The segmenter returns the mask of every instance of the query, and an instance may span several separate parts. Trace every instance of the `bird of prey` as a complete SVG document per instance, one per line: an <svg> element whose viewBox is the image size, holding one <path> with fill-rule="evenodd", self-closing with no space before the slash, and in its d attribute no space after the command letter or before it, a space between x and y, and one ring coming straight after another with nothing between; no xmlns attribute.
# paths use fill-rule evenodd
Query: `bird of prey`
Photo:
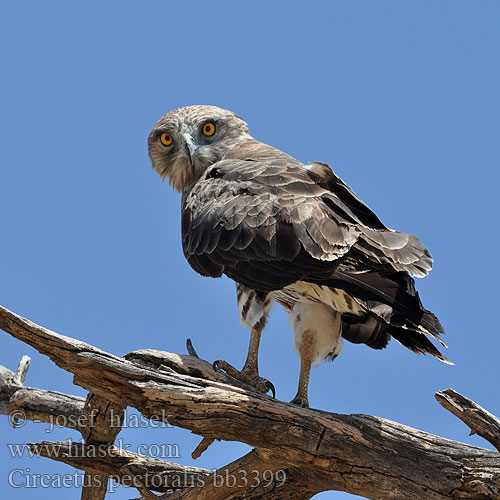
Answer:
<svg viewBox="0 0 500 500"><path fill-rule="evenodd" d="M423 277L431 270L433 258L417 237L389 229L326 164L313 162L304 164L285 153L253 138L245 121L231 111L208 105L197 105L179 108L164 115L154 126L148 138L148 148L153 167L162 178L167 178L173 188L182 194L181 205L182 244L185 257L193 269L203 276L220 277L224 274L235 281L240 320L250 331L249 355L241 372L224 361L216 361L214 365L266 392L274 387L267 380L259 376L257 358L260 339L273 302L281 304L288 312L300 365L298 389L292 403L304 407L308 406L308 386L311 366L339 356L343 339L378 349L384 349L392 337L416 354L427 353L446 363L451 364L430 341L429 337L445 345L438 336L444 331L436 316L424 308L415 289L413 277Z"/></svg>

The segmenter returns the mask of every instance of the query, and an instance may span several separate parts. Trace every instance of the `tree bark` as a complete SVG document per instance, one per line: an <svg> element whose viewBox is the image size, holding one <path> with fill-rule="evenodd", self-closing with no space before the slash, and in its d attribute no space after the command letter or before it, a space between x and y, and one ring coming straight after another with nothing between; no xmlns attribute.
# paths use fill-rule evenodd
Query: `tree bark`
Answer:
<svg viewBox="0 0 500 500"><path fill-rule="evenodd" d="M74 383L118 406L130 405L138 409L144 416L188 429L204 438L241 441L255 448L253 452L211 474L201 485L177 491L168 499L217 499L242 498L243 491L250 495L244 498L309 498L320 490L340 490L377 500L422 499L428 500L455 499L483 500L500 498L500 456L498 452L456 442L377 417L364 415L343 415L296 407L264 395L220 372L215 372L210 364L192 355L188 356L149 350L136 351L121 358L79 341L49 331L0 307L0 328L50 357L60 367L74 374ZM500 436L496 427L487 418L474 421L474 431L489 427L480 434L493 444ZM233 484L233 479L253 471L258 477L255 485ZM143 482L141 494L144 498L151 494ZM287 476L284 484L278 486L282 472ZM478 415L485 411L476 405L474 412ZM225 477L220 487L216 481L221 476Z"/></svg>
<svg viewBox="0 0 500 500"><path fill-rule="evenodd" d="M113 443L121 428L125 411L126 405L122 403L116 403L90 392L87 397L83 411L84 421L88 424L81 427L81 431L86 443L94 447L108 447ZM81 500L104 500L107 491L108 479L108 474L92 473L86 470L82 491Z"/></svg>
<svg viewBox="0 0 500 500"><path fill-rule="evenodd" d="M452 389L448 389L444 391L438 391L435 396L439 403L464 422L471 430L471 434L478 434L493 445L500 452L500 419L499 419L474 402L458 393Z"/></svg>

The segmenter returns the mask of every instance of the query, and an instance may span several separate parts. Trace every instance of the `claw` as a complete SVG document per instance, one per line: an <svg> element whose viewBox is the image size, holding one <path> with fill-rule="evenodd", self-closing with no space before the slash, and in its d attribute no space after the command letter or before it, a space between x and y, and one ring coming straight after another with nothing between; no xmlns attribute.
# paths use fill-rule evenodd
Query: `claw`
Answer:
<svg viewBox="0 0 500 500"><path fill-rule="evenodd" d="M307 399L306 398L296 397L291 401L291 404L293 404L303 408L307 408L309 407L309 403Z"/></svg>
<svg viewBox="0 0 500 500"><path fill-rule="evenodd" d="M274 399L276 393L274 385L266 379L259 376L256 369L254 373L247 368L243 368L243 370L238 370L224 360L215 360L212 365L215 372L223 371L228 375L240 381L253 387L262 393L267 393L271 389Z"/></svg>
<svg viewBox="0 0 500 500"><path fill-rule="evenodd" d="M274 386L270 381L266 381L265 385L268 389L269 392L269 389L272 393L272 397L275 398L276 398L276 391Z"/></svg>

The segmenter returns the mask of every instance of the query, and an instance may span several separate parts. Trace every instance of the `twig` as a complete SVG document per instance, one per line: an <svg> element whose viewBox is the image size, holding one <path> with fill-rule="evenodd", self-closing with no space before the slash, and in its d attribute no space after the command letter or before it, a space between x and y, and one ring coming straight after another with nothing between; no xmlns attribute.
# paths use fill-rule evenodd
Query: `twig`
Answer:
<svg viewBox="0 0 500 500"><path fill-rule="evenodd" d="M493 415L476 403L450 388L443 391L438 391L435 395L438 402L444 407L465 423L471 430L471 434L478 434L500 451L500 419Z"/></svg>
<svg viewBox="0 0 500 500"><path fill-rule="evenodd" d="M197 353L192 344L192 342L190 338L187 338L186 343L187 350L189 355L194 357L199 358L198 354Z"/></svg>
<svg viewBox="0 0 500 500"><path fill-rule="evenodd" d="M31 359L28 355L23 355L17 368L12 380L13 384L22 386L24 384L27 372L30 365Z"/></svg>
<svg viewBox="0 0 500 500"><path fill-rule="evenodd" d="M191 458L195 459L199 458L202 454L215 440L212 438L203 438L191 454ZM194 357L199 358L197 353L193 346L190 338L187 338L186 343L187 350L189 355Z"/></svg>
<svg viewBox="0 0 500 500"><path fill-rule="evenodd" d="M195 459L199 458L204 451L214 442L214 438L203 438L192 453L191 456L194 460Z"/></svg>

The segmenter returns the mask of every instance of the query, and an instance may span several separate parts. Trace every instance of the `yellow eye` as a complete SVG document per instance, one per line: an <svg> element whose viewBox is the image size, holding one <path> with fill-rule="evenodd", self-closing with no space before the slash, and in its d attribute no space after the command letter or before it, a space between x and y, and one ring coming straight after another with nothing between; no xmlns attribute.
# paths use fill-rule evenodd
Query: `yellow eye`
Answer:
<svg viewBox="0 0 500 500"><path fill-rule="evenodd" d="M211 136L215 133L216 129L215 125L213 122L209 122L204 125L203 126L202 131L205 136Z"/></svg>
<svg viewBox="0 0 500 500"><path fill-rule="evenodd" d="M160 137L161 142L164 146L168 146L172 144L173 140L172 136L170 134L163 132Z"/></svg>

